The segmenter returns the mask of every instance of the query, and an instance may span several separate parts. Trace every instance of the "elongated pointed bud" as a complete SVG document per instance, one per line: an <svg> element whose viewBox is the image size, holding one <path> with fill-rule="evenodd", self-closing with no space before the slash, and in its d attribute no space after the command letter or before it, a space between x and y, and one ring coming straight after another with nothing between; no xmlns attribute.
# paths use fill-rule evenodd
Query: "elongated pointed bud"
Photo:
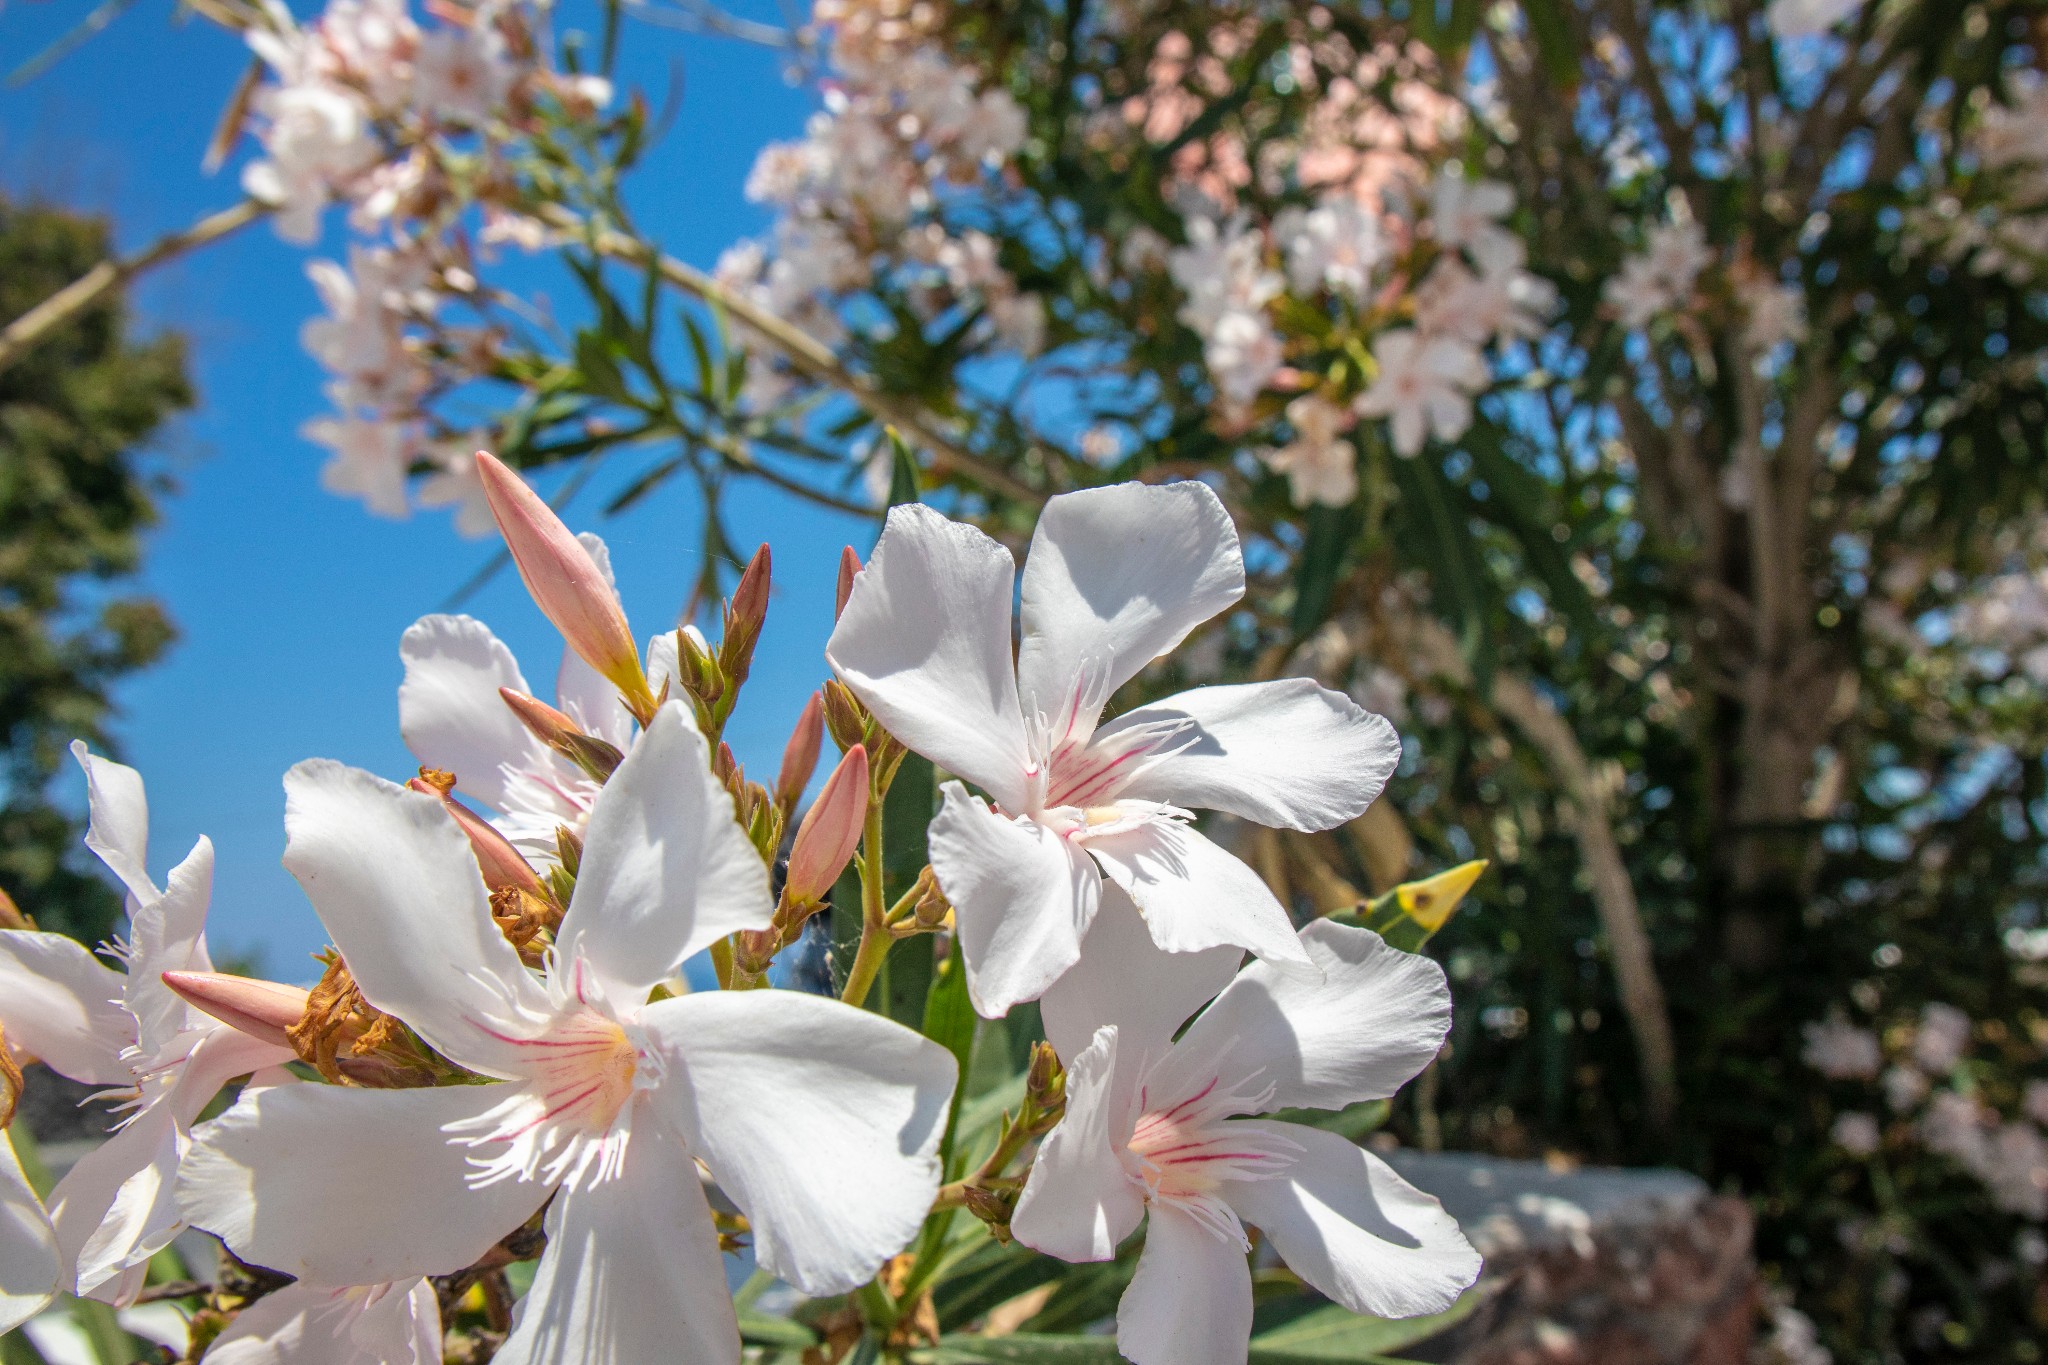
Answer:
<svg viewBox="0 0 2048 1365"><path fill-rule="evenodd" d="M771 584L772 560L768 545L764 543L750 561L726 607L723 636L718 661L730 689L737 689L748 677L754 651L764 627Z"/></svg>
<svg viewBox="0 0 2048 1365"><path fill-rule="evenodd" d="M0 889L0 930L14 929L34 929L34 922L22 911L4 889Z"/></svg>
<svg viewBox="0 0 2048 1365"><path fill-rule="evenodd" d="M302 989L270 981L209 972L168 971L161 974L165 984L194 1007L252 1037L286 1048L294 1046L286 1031L300 1022L306 1013L309 993Z"/></svg>
<svg viewBox="0 0 2048 1365"><path fill-rule="evenodd" d="M786 900L797 905L813 905L823 900L860 845L869 800L869 766L865 747L855 744L844 755L800 826L793 843L785 886Z"/></svg>
<svg viewBox="0 0 2048 1365"><path fill-rule="evenodd" d="M520 476L488 453L479 450L474 457L487 501L531 597L578 655L617 687L630 708L650 716L654 706L639 653L617 595L588 550Z"/></svg>
<svg viewBox="0 0 2048 1365"><path fill-rule="evenodd" d="M527 729L550 748L559 750L567 738L582 733L574 721L564 713L538 699L508 687L502 687L498 690L502 700Z"/></svg>
<svg viewBox="0 0 2048 1365"><path fill-rule="evenodd" d="M820 694L814 693L804 708L786 746L775 790L776 803L786 815L794 809L815 770L822 744L823 726L823 708Z"/></svg>
<svg viewBox="0 0 2048 1365"><path fill-rule="evenodd" d="M448 791L424 776L408 782L410 788L438 798L470 840L485 884L492 890L514 888L547 900L548 894L538 875L514 845L484 818L452 797Z"/></svg>
<svg viewBox="0 0 2048 1365"><path fill-rule="evenodd" d="M835 613L835 620L843 614L851 593L855 576L861 571L862 567L859 557L850 545L843 549L838 570Z"/></svg>
<svg viewBox="0 0 2048 1365"><path fill-rule="evenodd" d="M584 734L568 716L530 696L502 686L500 696L518 719L550 749L576 764L598 782L603 783L624 759L618 748L598 738Z"/></svg>

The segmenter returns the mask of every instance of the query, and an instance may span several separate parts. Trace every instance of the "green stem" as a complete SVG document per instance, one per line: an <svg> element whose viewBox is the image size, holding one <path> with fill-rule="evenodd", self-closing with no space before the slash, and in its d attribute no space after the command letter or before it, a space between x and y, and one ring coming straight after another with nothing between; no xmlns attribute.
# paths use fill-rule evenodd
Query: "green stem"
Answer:
<svg viewBox="0 0 2048 1365"><path fill-rule="evenodd" d="M858 1006L864 1003L884 963L893 939L889 932L884 904L883 872L884 848L883 804L880 794L871 794L864 822L863 850L860 862L862 898L862 936L841 997L847 1003Z"/></svg>
<svg viewBox="0 0 2048 1365"><path fill-rule="evenodd" d="M870 1326L885 1330L894 1326L899 1316L898 1306L887 1290L878 1283L870 1282L854 1291L853 1297L861 1312L863 1318Z"/></svg>

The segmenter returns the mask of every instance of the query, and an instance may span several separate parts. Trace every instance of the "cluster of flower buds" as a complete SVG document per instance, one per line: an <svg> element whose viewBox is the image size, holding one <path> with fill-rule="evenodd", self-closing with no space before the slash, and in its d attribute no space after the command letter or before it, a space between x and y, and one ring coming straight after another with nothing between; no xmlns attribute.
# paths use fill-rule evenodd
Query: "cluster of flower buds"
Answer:
<svg viewBox="0 0 2048 1365"><path fill-rule="evenodd" d="M976 1172L940 1190L938 1204L957 1203L985 1223L999 1242L1011 1241L1010 1224L1024 1181L1004 1173L1029 1145L1046 1137L1066 1115L1066 1072L1051 1044L1039 1041L1031 1051L1022 1103L1015 1114L1006 1113L995 1149Z"/></svg>

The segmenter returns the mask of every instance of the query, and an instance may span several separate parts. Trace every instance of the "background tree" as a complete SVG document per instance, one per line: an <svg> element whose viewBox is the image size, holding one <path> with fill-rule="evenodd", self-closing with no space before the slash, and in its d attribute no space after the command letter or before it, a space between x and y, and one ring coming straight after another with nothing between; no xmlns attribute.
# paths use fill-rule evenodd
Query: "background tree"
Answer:
<svg viewBox="0 0 2048 1365"><path fill-rule="evenodd" d="M103 753L115 747L106 729L112 684L163 655L175 632L160 604L133 591L132 579L167 480L148 460L149 443L170 416L193 402L181 340L170 334L139 341L123 298L111 293L75 315L0 375L0 730L7 750L0 785L0 886L41 926L95 941L113 929L120 907L118 895L79 860L82 823L49 801L51 779L71 761L65 747L79 737ZM0 318L14 319L109 256L106 222L45 206L0 202Z"/></svg>

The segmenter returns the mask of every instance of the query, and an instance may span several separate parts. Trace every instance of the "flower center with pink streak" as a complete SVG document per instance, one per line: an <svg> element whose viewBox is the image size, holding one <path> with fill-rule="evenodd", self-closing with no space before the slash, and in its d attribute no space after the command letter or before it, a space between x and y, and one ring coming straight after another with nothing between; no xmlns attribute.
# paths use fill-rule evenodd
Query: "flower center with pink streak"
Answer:
<svg viewBox="0 0 2048 1365"><path fill-rule="evenodd" d="M525 1039L505 1038L525 1063L522 1080L507 1087L514 1091L504 1102L477 1118L449 1126L450 1135L477 1148L503 1144L503 1151L471 1159L477 1170L470 1183L480 1186L511 1178L554 1183L603 1180L614 1174L623 1158L630 1125L622 1120L640 1078L640 1052L620 1022L587 1005L564 1011L542 1035Z"/></svg>
<svg viewBox="0 0 2048 1365"><path fill-rule="evenodd" d="M1219 1078L1211 1078L1200 1088L1169 1106L1145 1108L1126 1145L1127 1167L1149 1202L1169 1204L1194 1218L1222 1240L1245 1245L1243 1226L1223 1196L1227 1183L1270 1179L1284 1174L1301 1154L1300 1146L1270 1129L1231 1121L1236 1116L1263 1111L1273 1089L1251 1090L1252 1077L1229 1087ZM1141 1090L1140 1105L1148 1104L1149 1092Z"/></svg>

